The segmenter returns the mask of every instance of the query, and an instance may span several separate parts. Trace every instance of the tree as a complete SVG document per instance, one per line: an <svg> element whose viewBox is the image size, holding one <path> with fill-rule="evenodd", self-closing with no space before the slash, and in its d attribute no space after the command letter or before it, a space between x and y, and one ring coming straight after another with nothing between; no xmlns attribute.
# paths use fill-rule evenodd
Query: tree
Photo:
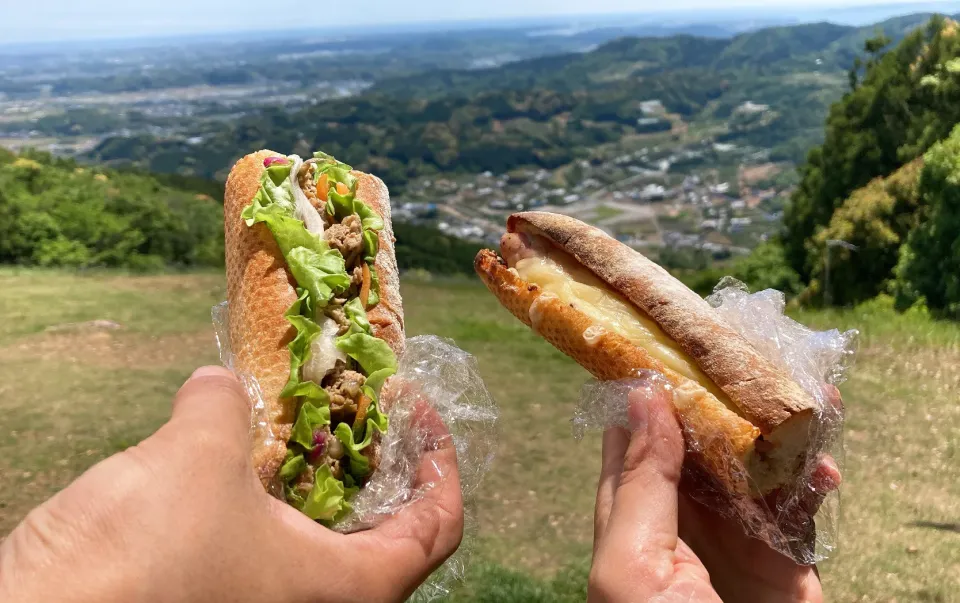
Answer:
<svg viewBox="0 0 960 603"><path fill-rule="evenodd" d="M902 308L922 299L930 309L960 318L960 125L947 140L934 146L926 155L920 182L920 193L929 209L925 220L911 233L901 251L899 263L896 270L898 303Z"/></svg>
<svg viewBox="0 0 960 603"><path fill-rule="evenodd" d="M925 205L919 193L919 181L924 159L918 158L886 178L878 178L853 193L834 213L828 226L816 234L810 241L808 251L816 262L812 275L814 282L823 282L828 240L841 240L856 246L855 251L841 247L830 249L831 293L834 302L841 305L853 304L873 297L887 290L897 263L900 246L919 222Z"/></svg>
<svg viewBox="0 0 960 603"><path fill-rule="evenodd" d="M781 291L789 297L801 292L802 284L798 274L787 263L782 246L772 242L762 244L756 248L748 255L738 260L734 266L734 274L736 278L744 282L754 291L769 289L775 289Z"/></svg>
<svg viewBox="0 0 960 603"><path fill-rule="evenodd" d="M884 39L869 40L864 49L869 56L862 81L831 108L827 121L824 144L809 151L805 165L801 167L802 180L785 212L783 239L788 261L808 281L815 272L819 259L811 243L817 232L828 225L835 211L853 192L877 177L886 175L923 153L938 140L944 138L960 119L960 84L934 89L921 84L925 77L940 73L943 65L960 56L960 38L955 21L934 17L928 26L912 33L893 49L883 53Z"/></svg>

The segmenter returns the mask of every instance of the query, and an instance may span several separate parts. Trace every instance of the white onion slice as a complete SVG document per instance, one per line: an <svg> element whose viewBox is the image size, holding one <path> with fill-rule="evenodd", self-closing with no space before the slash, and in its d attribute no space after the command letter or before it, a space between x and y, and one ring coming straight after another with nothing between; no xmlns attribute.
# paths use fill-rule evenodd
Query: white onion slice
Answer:
<svg viewBox="0 0 960 603"><path fill-rule="evenodd" d="M303 379L315 382L319 384L327 373L334 369L338 359L346 362L347 358L343 351L337 348L334 343L340 326L332 319L326 316L322 321L321 332L312 343L310 357L303 367Z"/></svg>
<svg viewBox="0 0 960 603"><path fill-rule="evenodd" d="M310 202L300 187L298 176L300 169L304 162L298 155L290 155L289 158L293 164L289 177L296 204L295 209L295 216L303 222L308 231L317 235L322 235L324 231L324 222L322 216Z"/></svg>

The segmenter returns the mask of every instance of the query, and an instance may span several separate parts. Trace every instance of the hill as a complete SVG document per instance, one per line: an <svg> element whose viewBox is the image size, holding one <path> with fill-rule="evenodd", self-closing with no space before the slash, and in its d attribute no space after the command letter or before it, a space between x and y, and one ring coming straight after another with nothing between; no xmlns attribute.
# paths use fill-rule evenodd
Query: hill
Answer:
<svg viewBox="0 0 960 603"><path fill-rule="evenodd" d="M215 183L199 179L84 166L70 160L33 152L16 155L0 148L0 210L5 218L0 224L0 263L30 266L113 267L141 270L224 265L222 189ZM418 269L440 274L469 273L479 246L445 234L431 228L395 223L397 261L402 271Z"/></svg>
<svg viewBox="0 0 960 603"><path fill-rule="evenodd" d="M363 170L375 172L396 190L414 176L443 172L503 172L522 165L557 167L587 154L591 148L639 131L637 119L644 115L640 100L659 97L670 110L687 115L723 93L724 81L707 75L680 80L654 78L602 90L569 92L540 89L491 91L466 98L458 95L431 100L391 98L378 93L322 103L294 113L275 107L227 124L214 124L204 133L202 145L180 138L159 139L149 135L107 138L85 157L90 160L112 163L135 162L153 171L183 173L222 179L239 154L264 147L304 154L319 147Z"/></svg>
<svg viewBox="0 0 960 603"><path fill-rule="evenodd" d="M104 266L146 269L173 266L220 265L223 261L222 205L205 192L189 188L186 179L173 186L149 175L82 166L73 161L36 153L26 153L20 156L0 150L0 208L5 218L0 224L0 262L44 266ZM210 186L201 186L202 191L208 191Z"/></svg>
<svg viewBox="0 0 960 603"><path fill-rule="evenodd" d="M812 286L808 295L820 298L821 271L825 261L825 244L828 237L842 238L865 246L863 258L840 252L848 277L836 282L836 299L846 303L861 301L893 287L905 293L904 299L926 300L936 309L956 314L960 291L943 273L951 263L954 222L955 167L960 161L958 153L960 110L960 27L955 20L936 18L926 27L915 31L893 47L883 35L867 41L868 55L861 69L851 72L852 90L830 108L823 145L813 148L801 169L802 180L787 209L782 240L792 267ZM917 232L929 232L926 242L907 245ZM891 272L898 263L904 267L896 276ZM916 168L925 154L923 170ZM866 261L870 269L855 268ZM925 255L915 256L919 249L926 250Z"/></svg>
<svg viewBox="0 0 960 603"><path fill-rule="evenodd" d="M380 80L373 89L392 96L431 97L454 93L468 95L481 91L543 87L553 89L580 89L621 79L673 70L702 69L718 72L742 71L763 74L803 71L846 71L863 51L863 42L881 32L895 42L931 19L931 14L920 13L891 19L865 27L842 26L826 22L765 28L727 38L707 38L688 35L677 35L664 38L642 37L625 37L602 44L592 52L563 54L516 62L486 70L440 70L414 75Z"/></svg>
<svg viewBox="0 0 960 603"><path fill-rule="evenodd" d="M357 97L324 101L295 111L271 106L230 122L189 122L180 125L189 135L108 136L84 158L111 164L133 163L152 171L221 179L240 153L263 146L303 153L312 148L325 148L362 169L376 171L397 191L412 177L442 172L503 172L522 165L554 168L588 156L593 148L634 135L671 129L679 120L717 133L721 141L745 144L770 151L773 160L801 161L809 147L823 140L820 126L829 106L846 90L851 48L877 27L895 38L926 18L923 14L886 21L872 28L856 28L824 23L762 29L725 39L679 35L664 37L624 37L603 44L590 52L561 54L514 62L488 69L434 69L417 74L380 80L370 91ZM642 101L660 101L665 113L651 116ZM738 108L749 102L766 110L738 114ZM76 124L51 123L61 131Z"/></svg>

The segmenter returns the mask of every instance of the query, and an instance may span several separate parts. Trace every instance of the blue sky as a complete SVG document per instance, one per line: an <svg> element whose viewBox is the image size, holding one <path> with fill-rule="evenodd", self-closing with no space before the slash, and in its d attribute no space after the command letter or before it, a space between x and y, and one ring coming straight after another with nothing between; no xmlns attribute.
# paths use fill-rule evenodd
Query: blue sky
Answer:
<svg viewBox="0 0 960 603"><path fill-rule="evenodd" d="M30 0L0 0L0 42L18 42L149 36L231 31L302 28L331 22L330 15L345 27L364 23L375 24L584 14L654 12L667 8L674 10L720 8L715 0L676 0L666 3L659 0L487 0L466 2L461 0L342 0L335 2L295 2L271 0L40 0L43 10L38 10L38 3ZM847 6L859 4L883 4L885 0L725 0L720 6L761 6L768 9L778 6ZM929 4L929 0L896 0L897 4Z"/></svg>

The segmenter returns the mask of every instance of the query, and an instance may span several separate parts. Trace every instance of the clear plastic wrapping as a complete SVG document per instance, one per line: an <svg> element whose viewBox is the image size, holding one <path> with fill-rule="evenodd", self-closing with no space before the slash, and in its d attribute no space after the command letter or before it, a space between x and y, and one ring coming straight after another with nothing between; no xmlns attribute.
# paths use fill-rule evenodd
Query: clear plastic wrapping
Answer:
<svg viewBox="0 0 960 603"><path fill-rule="evenodd" d="M432 449L436 443L429 441L430 435L415 422L418 405L427 403L436 411L448 430L457 453L457 463L466 516L463 542L457 551L415 594L414 600L429 601L447 595L452 584L463 579L476 532L476 523L473 511L474 496L492 462L497 445L499 412L495 402L482 381L475 358L456 347L452 341L433 336L420 336L407 339L405 352L399 359L398 372L385 384L380 397L380 405L387 410L390 426L381 443L380 463L376 472L352 500L353 512L331 527L345 533L374 527L388 517L420 499L424 493L439 484L431 483L415 486L415 479L424 451ZM227 324L227 301L213 308L213 319L221 360L225 366L235 371ZM251 429L255 431L268 429L262 397L253 376L237 373L253 401Z"/></svg>
<svg viewBox="0 0 960 603"><path fill-rule="evenodd" d="M707 300L724 320L744 337L766 358L780 366L816 400L817 406L809 435L810 445L800 474L794 482L762 498L731 492L689 463L684 466L683 489L688 495L740 523L747 534L766 542L774 549L801 564L813 564L827 558L837 546L840 495L835 479L843 465L842 433L843 409L835 386L843 382L853 363L858 343L858 331L814 331L784 315L785 299L781 292L769 290L751 294L742 283L726 277ZM671 385L660 375L650 371L638 371L637 378L606 383L590 382L582 388L579 404L572 421L575 437L581 438L587 429L627 428L627 395L638 387L648 396L671 395ZM695 453L706 447L687 429L685 435L688 452ZM733 458L734 471L747 475L745 467Z"/></svg>

